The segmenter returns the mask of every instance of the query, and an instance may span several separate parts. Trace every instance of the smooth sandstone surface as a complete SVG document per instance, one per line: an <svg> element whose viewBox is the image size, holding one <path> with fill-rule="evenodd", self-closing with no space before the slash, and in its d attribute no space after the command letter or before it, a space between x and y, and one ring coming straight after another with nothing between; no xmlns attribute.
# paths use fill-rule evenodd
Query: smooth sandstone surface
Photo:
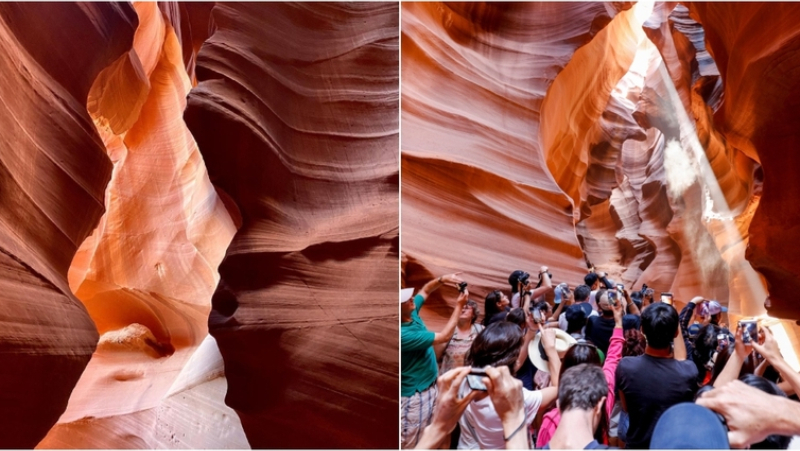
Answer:
<svg viewBox="0 0 800 451"><path fill-rule="evenodd" d="M242 223L219 268L221 279L214 296L209 326L223 356L228 386L226 401L238 414L251 447L394 448L398 447L398 314L397 299L398 225L398 3L311 3L293 4L219 3L210 13L215 29L197 55L197 86L189 95L185 119L198 144L214 185L232 199L241 211Z"/></svg>
<svg viewBox="0 0 800 451"><path fill-rule="evenodd" d="M0 288L3 294L0 304L0 376L0 445L7 448L33 448L63 411L72 390L94 350L99 336L83 304L71 293L66 276L74 253L98 222L103 210L104 190L113 169L86 107L88 94L96 76L130 48L137 23L136 13L130 5L105 3L81 4L70 3L44 4L1 3L0 8L0 114Z"/></svg>
<svg viewBox="0 0 800 451"><path fill-rule="evenodd" d="M212 294L218 280L217 268L237 227L211 183L194 139L181 118L191 86L177 34L155 3L135 3L139 23L130 50L102 72L90 90L87 106L115 167L105 193L105 213L91 236L83 242L70 265L69 286L85 306L100 335L97 349L71 395L67 409L47 436L38 444L38 448L248 448L237 414L224 405L225 380L220 356L213 339L206 334ZM178 381L198 377L195 387ZM206 352L198 350L207 341Z"/></svg>

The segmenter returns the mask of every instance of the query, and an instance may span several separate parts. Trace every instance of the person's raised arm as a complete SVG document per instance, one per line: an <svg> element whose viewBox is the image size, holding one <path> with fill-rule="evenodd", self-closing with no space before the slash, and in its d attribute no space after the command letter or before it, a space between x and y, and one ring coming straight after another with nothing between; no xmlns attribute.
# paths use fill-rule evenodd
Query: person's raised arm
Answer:
<svg viewBox="0 0 800 451"><path fill-rule="evenodd" d="M743 364L749 352L744 343L742 337L742 328L737 328L735 335L735 339L734 352L732 352L725 366L716 379L713 385L715 388L720 387L731 381L737 380Z"/></svg>
<svg viewBox="0 0 800 451"><path fill-rule="evenodd" d="M532 290L532 298L535 299L553 290L552 283L549 275L547 266L542 266L539 273L542 282L540 286Z"/></svg>
<svg viewBox="0 0 800 451"><path fill-rule="evenodd" d="M684 340L682 332L680 326L677 331L677 335L674 339L674 359L679 361L683 361L687 359L687 353L686 344Z"/></svg>
<svg viewBox="0 0 800 451"><path fill-rule="evenodd" d="M527 330L524 336L522 346L520 350L519 355L514 367L515 372L521 368L528 356L528 350L529 344L533 339L538 330L538 326L535 322L533 316L528 309L524 311L526 320Z"/></svg>
<svg viewBox="0 0 800 451"><path fill-rule="evenodd" d="M548 321L557 321L565 306L571 305L572 301L572 291L562 291L561 302L557 306L550 318L548 318Z"/></svg>
<svg viewBox="0 0 800 451"><path fill-rule="evenodd" d="M605 286L606 290L609 290L615 288L613 284L607 279L607 273L602 271L597 273L599 279L603 284Z"/></svg>
<svg viewBox="0 0 800 451"><path fill-rule="evenodd" d="M437 381L438 394L431 422L423 431L419 441L415 449L437 449L448 435L453 431L457 423L467 406L473 400L483 395L477 391L472 391L463 398L459 399L459 390L465 378L470 373L471 367L457 367L440 376Z"/></svg>
<svg viewBox="0 0 800 451"><path fill-rule="evenodd" d="M483 381L496 412L502 424L506 449L528 449L527 434L522 431L527 423L525 414L522 382L511 375L506 365L498 368L486 367L486 376Z"/></svg>
<svg viewBox="0 0 800 451"><path fill-rule="evenodd" d="M443 285L450 284L454 286L464 281L459 277L457 276L461 273L454 273L452 274L444 275L432 280L424 285L418 294L426 300L428 296Z"/></svg>
<svg viewBox="0 0 800 451"><path fill-rule="evenodd" d="M779 372L781 376L791 387L794 393L800 392L800 375L791 368L782 356L777 342L771 332L768 328L763 328L764 341L761 345L755 342L752 343L753 348L759 353Z"/></svg>
<svg viewBox="0 0 800 451"><path fill-rule="evenodd" d="M632 301L629 294L627 290L623 291L626 300L627 302L626 309L629 313L637 316L641 316L641 313L636 303Z"/></svg>
<svg viewBox="0 0 800 451"><path fill-rule="evenodd" d="M752 444L761 442L768 436L773 434L789 436L800 434L800 403L781 396L771 395L737 380L733 380L722 386L705 393L695 402L720 414L725 418L728 429L728 437L731 448L744 448Z"/></svg>
<svg viewBox="0 0 800 451"><path fill-rule="evenodd" d="M448 343L451 339L455 331L460 314L468 299L469 292L465 288L465 291L459 294L456 305L444 329L440 332L435 333L433 346L444 343Z"/></svg>

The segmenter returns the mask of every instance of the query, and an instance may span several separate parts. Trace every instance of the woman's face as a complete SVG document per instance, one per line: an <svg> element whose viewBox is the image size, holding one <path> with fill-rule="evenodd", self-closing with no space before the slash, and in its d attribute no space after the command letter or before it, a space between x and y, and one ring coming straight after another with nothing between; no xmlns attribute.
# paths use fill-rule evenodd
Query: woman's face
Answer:
<svg viewBox="0 0 800 451"><path fill-rule="evenodd" d="M474 312L473 311L473 307L468 304L463 307L459 317L461 319L467 319L471 321L472 321Z"/></svg>
<svg viewBox="0 0 800 451"><path fill-rule="evenodd" d="M506 307L510 305L510 301L503 292L502 294L501 292L501 298L497 303L498 308L501 310L505 309Z"/></svg>

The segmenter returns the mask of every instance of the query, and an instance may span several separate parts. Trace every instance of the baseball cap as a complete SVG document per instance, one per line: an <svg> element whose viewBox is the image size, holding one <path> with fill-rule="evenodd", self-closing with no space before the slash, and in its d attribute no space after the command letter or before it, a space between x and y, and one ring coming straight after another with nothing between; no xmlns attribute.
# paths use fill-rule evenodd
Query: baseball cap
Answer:
<svg viewBox="0 0 800 451"><path fill-rule="evenodd" d="M708 302L708 311L710 315L714 315L718 314L722 312L726 312L728 311L727 307L723 307L719 302L715 300L712 300Z"/></svg>
<svg viewBox="0 0 800 451"><path fill-rule="evenodd" d="M669 408L660 417L654 429L650 443L650 449L730 449L727 433L727 429L718 416L711 410L693 403L680 403Z"/></svg>

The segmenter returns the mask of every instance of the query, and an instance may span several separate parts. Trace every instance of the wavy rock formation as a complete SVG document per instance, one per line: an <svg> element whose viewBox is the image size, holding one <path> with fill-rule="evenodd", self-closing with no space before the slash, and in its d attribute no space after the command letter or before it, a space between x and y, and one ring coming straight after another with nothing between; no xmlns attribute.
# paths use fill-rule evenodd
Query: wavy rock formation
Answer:
<svg viewBox="0 0 800 451"><path fill-rule="evenodd" d="M800 162L792 150L798 144L798 118L796 110L800 97L798 66L800 59L800 6L788 2L773 5L759 4L728 5L690 4L691 15L705 28L709 51L713 56L725 85L725 101L713 118L715 126L724 136L729 146L736 149L736 154L728 157L736 162L742 154L760 163L758 177L763 179L763 187L749 226L744 224L749 240L746 257L766 279L771 299L770 314L778 317L800 319L800 309L792 296L800 287L800 264L787 249L797 238L796 231L800 213L786 200L793 199L800 190L794 173ZM760 305L765 299L751 299L752 303Z"/></svg>
<svg viewBox="0 0 800 451"><path fill-rule="evenodd" d="M98 334L84 306L71 292L66 277L74 253L96 224L103 211L103 193L113 168L85 106L94 78L130 48L138 18L130 5L105 3L77 4L72 3L40 4L2 3L0 7L0 67L4 76L0 88L0 252L0 284L3 294L0 310L0 442L3 448L31 448L42 438L64 410L72 390L97 345Z"/></svg>
<svg viewBox="0 0 800 451"><path fill-rule="evenodd" d="M405 285L419 287L433 275L462 270L477 299L496 288L507 289L506 277L514 269L536 270L541 263L549 266L557 281L578 282L582 277L583 257L635 290L645 283L659 291L674 291L679 307L696 294L717 298L731 307L731 319L764 314L765 284L753 267L765 275L771 290L795 287L798 266L777 245L791 241L791 226L785 203L764 210L768 176L761 151L780 156L778 181L789 190L790 158L772 149L790 146L794 137L790 111L795 92L793 67L797 8L786 3L774 10L762 5L641 3L590 4L403 4L403 233L402 277ZM422 313L432 327L445 323L456 292L443 290L446 301L436 296ZM797 319L786 298L772 298L772 313L779 317ZM781 121L781 134L767 133L770 121ZM759 27L753 43L743 36ZM755 26L773 20L777 27ZM743 54L739 41L749 41Z"/></svg>
<svg viewBox="0 0 800 451"><path fill-rule="evenodd" d="M223 355L228 385L227 404L237 411L252 447L397 448L398 370L397 260L398 256L398 5L394 3L319 3L297 4L220 3L210 12L216 28L198 54L196 71L198 84L189 96L185 120L198 143L213 183L241 209L242 223L220 267L221 281L214 295L209 327Z"/></svg>
<svg viewBox="0 0 800 451"><path fill-rule="evenodd" d="M91 236L82 244L70 266L69 285L87 309L100 335L97 350L74 390L66 411L38 448L101 448L248 447L234 412L224 406L224 378L214 362L222 363L213 339L207 337L207 320L218 275L216 270L237 227L211 183L194 140L181 118L191 86L178 37L155 3L135 3L139 24L134 36L132 49L103 71L93 85L86 104L114 165L105 198L106 212ZM221 380L222 392L211 398L203 391L191 393L192 386L179 379ZM227 423L214 420L214 415L230 417ZM208 341L203 354L197 349Z"/></svg>

